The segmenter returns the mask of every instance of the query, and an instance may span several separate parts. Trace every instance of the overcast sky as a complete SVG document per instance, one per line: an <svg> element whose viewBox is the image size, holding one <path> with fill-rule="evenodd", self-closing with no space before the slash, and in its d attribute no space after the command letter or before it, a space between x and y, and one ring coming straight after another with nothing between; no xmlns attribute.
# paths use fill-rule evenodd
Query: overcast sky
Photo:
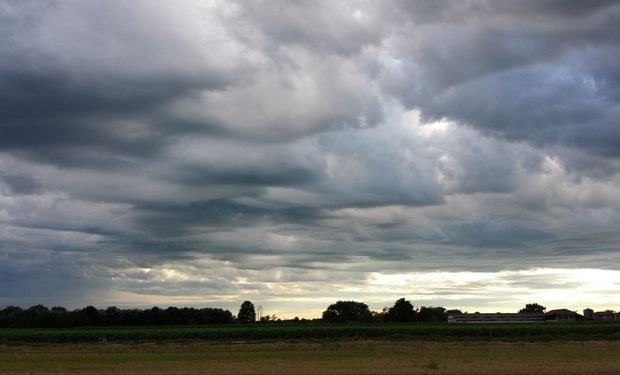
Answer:
<svg viewBox="0 0 620 375"><path fill-rule="evenodd" d="M377 310L404 296L416 305L434 305L483 311L513 311L532 301L550 307L620 309L620 4L613 1L516 0L418 1L84 1L0 1L0 306L41 304L68 306L210 306L236 309L245 298L282 317L315 316L338 299L355 299Z"/></svg>

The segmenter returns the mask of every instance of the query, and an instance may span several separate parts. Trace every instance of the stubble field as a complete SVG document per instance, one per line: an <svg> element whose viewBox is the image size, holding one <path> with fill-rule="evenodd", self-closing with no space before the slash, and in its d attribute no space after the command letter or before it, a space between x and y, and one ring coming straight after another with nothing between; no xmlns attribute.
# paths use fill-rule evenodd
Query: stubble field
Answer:
<svg viewBox="0 0 620 375"><path fill-rule="evenodd" d="M219 374L487 374L620 374L620 324L534 324L520 325L498 324L462 325L454 324L294 324L280 324L254 325L135 327L94 327L47 329L0 329L0 375L27 374Z"/></svg>
<svg viewBox="0 0 620 375"><path fill-rule="evenodd" d="M200 342L130 343L31 344L0 346L0 373L4 375L22 374L216 374L457 374L620 374L620 341L490 342L359 341L347 340L326 342L245 342L211 343Z"/></svg>

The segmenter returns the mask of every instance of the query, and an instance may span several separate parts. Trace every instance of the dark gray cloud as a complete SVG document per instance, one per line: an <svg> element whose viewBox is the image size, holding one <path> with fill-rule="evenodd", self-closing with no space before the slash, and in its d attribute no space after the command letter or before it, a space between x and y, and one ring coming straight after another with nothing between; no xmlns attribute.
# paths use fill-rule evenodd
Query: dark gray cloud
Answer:
<svg viewBox="0 0 620 375"><path fill-rule="evenodd" d="M330 54L355 55L366 46L380 43L382 39L388 36L392 27L383 23L387 11L380 4L371 1L349 2L334 3L329 1L305 1L295 4L284 1L275 1L271 2L238 2L241 17L262 32L265 38L264 42L276 49L279 43L312 50L319 53ZM241 34L241 38L249 36Z"/></svg>
<svg viewBox="0 0 620 375"><path fill-rule="evenodd" d="M475 127L488 134L515 140L524 140L536 145L561 144L601 155L617 157L618 88L617 49L614 41L620 32L615 21L620 10L615 2L579 2L571 3L545 1L541 2L502 2L434 3L430 5L414 2L406 7L415 18L423 20L417 34L396 35L392 44L392 52L396 62L383 72L385 87L395 93L406 105L419 108L427 119L449 118Z"/></svg>
<svg viewBox="0 0 620 375"><path fill-rule="evenodd" d="M11 174L6 173L1 175L0 174L0 178L7 184L9 189L11 193L16 194L33 194L40 190L40 186L32 176Z"/></svg>
<svg viewBox="0 0 620 375"><path fill-rule="evenodd" d="M433 296L484 304L493 296L484 286L494 282L509 284L526 300L525 289L544 290L553 276L524 281L519 273L548 268L616 270L620 198L620 92L618 4L606 1L419 1L207 2L152 3L148 1L89 3L70 1L0 1L0 185L0 303L84 304L94 300L112 304L220 303L228 307L235 298L264 300L277 306L289 297L306 306L336 298L369 298L377 306L394 297L391 287L372 284L391 275L415 284L398 290L434 304ZM432 289L424 278L439 270L458 279L469 272L481 278L468 284L449 280ZM567 285L579 285L584 279L563 281Z"/></svg>

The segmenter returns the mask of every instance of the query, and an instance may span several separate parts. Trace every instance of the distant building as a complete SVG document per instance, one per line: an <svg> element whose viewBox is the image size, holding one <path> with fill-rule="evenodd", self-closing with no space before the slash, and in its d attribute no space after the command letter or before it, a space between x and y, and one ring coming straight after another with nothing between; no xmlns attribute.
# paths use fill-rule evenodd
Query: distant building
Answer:
<svg viewBox="0 0 620 375"><path fill-rule="evenodd" d="M545 316L541 313L465 313L463 314L448 314L448 323L539 323L545 321Z"/></svg>
<svg viewBox="0 0 620 375"><path fill-rule="evenodd" d="M583 316L573 311L566 309L554 309L556 310L551 310L545 313L544 312L544 317L545 321L554 322L574 322L578 320L583 320Z"/></svg>
<svg viewBox="0 0 620 375"><path fill-rule="evenodd" d="M616 314L611 310L606 310L604 311L594 312L593 315L593 320L596 321L614 321L616 318Z"/></svg>
<svg viewBox="0 0 620 375"><path fill-rule="evenodd" d="M584 320L589 321L611 321L620 320L620 313L617 313L612 310L608 310L595 312L589 308L587 308L583 310L584 312Z"/></svg>
<svg viewBox="0 0 620 375"><path fill-rule="evenodd" d="M567 309L557 309L551 310L545 313L498 313L452 313L448 314L448 323L528 323L553 322L599 321L601 322L612 321L620 321L620 312L616 312L609 310L595 312L589 308L583 309L583 315Z"/></svg>

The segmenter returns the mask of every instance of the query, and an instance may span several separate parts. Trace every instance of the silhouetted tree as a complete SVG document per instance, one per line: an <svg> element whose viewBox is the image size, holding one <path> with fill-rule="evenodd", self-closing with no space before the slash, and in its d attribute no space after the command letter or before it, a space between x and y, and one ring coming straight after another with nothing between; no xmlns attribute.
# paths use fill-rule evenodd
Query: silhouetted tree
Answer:
<svg viewBox="0 0 620 375"><path fill-rule="evenodd" d="M429 322L442 322L447 321L447 316L445 313L446 309L442 307L428 307L422 306L418 312L418 317L420 321Z"/></svg>
<svg viewBox="0 0 620 375"><path fill-rule="evenodd" d="M274 322L281 320L280 318L279 318L274 314L270 315L265 315L261 317L259 321L263 323Z"/></svg>
<svg viewBox="0 0 620 375"><path fill-rule="evenodd" d="M416 320L416 316L417 314L412 304L403 297L395 302L394 306L388 309L386 316L386 320L392 322L412 322Z"/></svg>
<svg viewBox="0 0 620 375"><path fill-rule="evenodd" d="M112 326L117 325L122 325L121 314L121 310L119 309L115 306L108 306L103 312L103 324Z"/></svg>
<svg viewBox="0 0 620 375"><path fill-rule="evenodd" d="M0 327L20 327L20 321L22 318L23 313L23 309L19 307L13 306L9 306L0 311Z"/></svg>
<svg viewBox="0 0 620 375"><path fill-rule="evenodd" d="M50 311L46 306L40 304L38 305L32 306L26 310L21 314L21 324L25 326L36 327L51 327L55 326L54 317Z"/></svg>
<svg viewBox="0 0 620 375"><path fill-rule="evenodd" d="M102 326L152 325L218 324L233 323L233 315L230 311L217 308L204 308L200 309L171 307L164 310L157 307L145 310L133 309L123 310L113 306L101 311L92 306L70 312L63 307L56 306L50 309L42 305L36 305L24 310L19 307L10 306L0 310L0 327L71 327L95 325Z"/></svg>
<svg viewBox="0 0 620 375"><path fill-rule="evenodd" d="M387 307L383 307L382 311L371 311L371 317L370 321L375 322L383 322L388 321L387 315L389 308Z"/></svg>
<svg viewBox="0 0 620 375"><path fill-rule="evenodd" d="M239 321L242 323L251 323L255 322L256 318L256 314L254 306L251 301L244 301L241 305L237 316Z"/></svg>
<svg viewBox="0 0 620 375"><path fill-rule="evenodd" d="M172 307L168 307L165 311L165 324L172 325L179 325L183 324L183 317L182 312L179 308L170 306Z"/></svg>
<svg viewBox="0 0 620 375"><path fill-rule="evenodd" d="M532 303L530 304L526 304L525 308L519 310L519 313L544 313L546 309L547 308L537 303Z"/></svg>
<svg viewBox="0 0 620 375"><path fill-rule="evenodd" d="M334 323L355 322L364 322L369 321L371 317L371 313L367 305L363 303L352 301L339 301L331 305L323 312L322 317L323 321Z"/></svg>
<svg viewBox="0 0 620 375"><path fill-rule="evenodd" d="M83 324L87 326L92 326L97 325L99 321L98 310L93 306L87 306L80 311L80 314L83 320Z"/></svg>

